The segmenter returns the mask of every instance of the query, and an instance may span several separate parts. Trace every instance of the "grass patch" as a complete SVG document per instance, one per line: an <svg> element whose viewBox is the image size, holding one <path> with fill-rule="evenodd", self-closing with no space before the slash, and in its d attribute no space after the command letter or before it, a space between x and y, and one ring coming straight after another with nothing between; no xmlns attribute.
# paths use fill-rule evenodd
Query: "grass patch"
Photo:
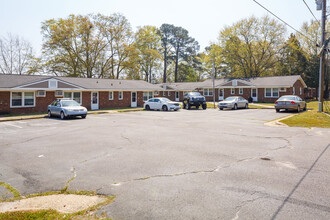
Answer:
<svg viewBox="0 0 330 220"><path fill-rule="evenodd" d="M16 199L20 199L21 197L20 192L16 189L10 185L6 183L2 182L0 182L0 186L1 186L5 188L11 193L13 194L15 200ZM2 201L6 201L2 199L2 196L0 199L0 203Z"/></svg>
<svg viewBox="0 0 330 220"><path fill-rule="evenodd" d="M265 107L257 105L251 104L249 102L249 106L248 104L249 108L258 109L265 109ZM267 109L269 109L268 107ZM263 104L262 103L262 105L263 105Z"/></svg>
<svg viewBox="0 0 330 220"><path fill-rule="evenodd" d="M110 204L115 200L115 196L101 196L106 199L105 201L89 208L75 213L70 214L66 213L61 213L55 210L48 210L26 211L22 211L10 212L0 213L0 220L23 220L27 219L32 220L41 220L46 219L50 220L61 219L67 220L84 219L90 219L94 220L103 219L110 219L104 217L106 216L101 216L101 218L97 217L98 216L92 215L101 207ZM27 198L31 198L35 197L52 195L65 194L85 195L90 196L94 196L98 195L94 192L86 191L68 191L64 192L58 191L51 191L51 192L32 194L24 197ZM19 199L13 199L9 200L4 201L11 201Z"/></svg>
<svg viewBox="0 0 330 220"><path fill-rule="evenodd" d="M218 102L215 102L215 106L213 102L207 102L207 108L215 108L213 107L217 108L218 106L217 107Z"/></svg>
<svg viewBox="0 0 330 220"><path fill-rule="evenodd" d="M309 127L307 128L315 127L326 128L330 128L330 117L325 113L321 113L317 112L318 108L318 101L312 101L307 103L307 108L312 110L298 114L290 118L279 121L283 123L284 123L291 127ZM330 103L328 100L327 103L323 103L329 105Z"/></svg>

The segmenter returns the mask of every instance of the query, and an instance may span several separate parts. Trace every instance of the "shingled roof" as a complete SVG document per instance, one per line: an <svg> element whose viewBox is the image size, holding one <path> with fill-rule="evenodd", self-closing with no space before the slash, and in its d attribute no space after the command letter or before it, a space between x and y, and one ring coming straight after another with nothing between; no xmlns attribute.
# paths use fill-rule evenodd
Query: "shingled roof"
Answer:
<svg viewBox="0 0 330 220"><path fill-rule="evenodd" d="M241 78L216 79L215 80L215 88L236 87L244 86L255 87L264 87L262 88L269 87L292 87L297 80L301 80L302 84L307 87L305 83L299 75L294 75L290 76L281 76L263 77ZM173 83L168 83L158 84L163 87L166 84L166 90L189 91L191 91L202 88L213 88L213 79L207 79L206 81L200 82ZM237 85L232 85L233 81L237 81Z"/></svg>
<svg viewBox="0 0 330 220"><path fill-rule="evenodd" d="M51 79L55 79L64 82L69 83L83 89L90 90L106 90L127 91L151 91L162 90L158 85L151 84L145 81L141 80L132 80L110 79L84 78L65 77L49 76L24 75L4 74L0 74L0 88L2 89L9 88L7 89L23 86L28 84L35 83L46 80Z"/></svg>

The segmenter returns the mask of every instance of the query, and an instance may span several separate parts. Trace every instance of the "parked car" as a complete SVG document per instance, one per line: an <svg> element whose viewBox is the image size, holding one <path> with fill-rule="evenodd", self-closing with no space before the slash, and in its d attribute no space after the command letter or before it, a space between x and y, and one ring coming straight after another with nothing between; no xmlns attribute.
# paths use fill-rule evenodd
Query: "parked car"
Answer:
<svg viewBox="0 0 330 220"><path fill-rule="evenodd" d="M160 110L167 111L172 110L176 111L182 108L181 107L179 104L180 103L174 102L172 101L167 98L160 97L158 98L152 98L148 100L144 103L144 109L147 110Z"/></svg>
<svg viewBox="0 0 330 220"><path fill-rule="evenodd" d="M218 106L220 110L223 110L224 108L228 108L236 110L236 109L241 108L248 108L248 101L242 97L238 96L230 96L232 97L228 97L223 101L219 102Z"/></svg>
<svg viewBox="0 0 330 220"><path fill-rule="evenodd" d="M298 96L292 95L286 95L281 97L276 101L275 102L275 106L276 112L278 112L282 109L289 110L295 110L298 112L300 112L302 110L306 111L306 106L307 106L306 102Z"/></svg>
<svg viewBox="0 0 330 220"><path fill-rule="evenodd" d="M183 108L187 109L191 109L191 106L195 106L198 109L200 105L205 110L207 107L206 100L204 96L203 96L198 92L188 92L183 98Z"/></svg>
<svg viewBox="0 0 330 220"><path fill-rule="evenodd" d="M69 117L81 116L82 118L86 118L87 114L87 109L75 101L70 99L58 99L48 106L48 117L57 116L59 116L62 120Z"/></svg>

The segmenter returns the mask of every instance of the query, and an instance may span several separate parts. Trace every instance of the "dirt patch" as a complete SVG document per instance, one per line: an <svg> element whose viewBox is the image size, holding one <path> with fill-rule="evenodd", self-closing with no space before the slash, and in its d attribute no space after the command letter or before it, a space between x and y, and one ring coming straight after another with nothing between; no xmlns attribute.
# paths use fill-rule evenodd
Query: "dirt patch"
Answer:
<svg viewBox="0 0 330 220"><path fill-rule="evenodd" d="M107 199L97 196L77 195L71 194L61 194L57 195L51 195L29 198L11 202L6 202L0 203L0 212L20 211L35 210L44 210L51 209L56 210L61 213L75 213L89 208L90 207L97 205L105 201Z"/></svg>

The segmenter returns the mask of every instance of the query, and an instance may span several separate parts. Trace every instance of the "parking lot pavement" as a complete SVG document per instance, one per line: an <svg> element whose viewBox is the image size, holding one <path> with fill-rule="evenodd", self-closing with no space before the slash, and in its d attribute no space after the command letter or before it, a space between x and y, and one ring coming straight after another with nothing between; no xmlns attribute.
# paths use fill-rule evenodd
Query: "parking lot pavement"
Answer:
<svg viewBox="0 0 330 220"><path fill-rule="evenodd" d="M287 113L278 114L270 110L253 110L222 111L209 109L207 110L182 110L178 112L146 111L121 114L90 115L85 119L73 119L69 120L49 119L0 123L0 182L5 182L16 188L23 194L28 194L62 189L73 176L68 190L94 190L98 193L117 196L115 202L98 211L114 219L254 219L330 219L330 192L328 188L330 183L329 162L330 153L329 144L330 129L285 128L264 126L265 122L291 114Z"/></svg>

